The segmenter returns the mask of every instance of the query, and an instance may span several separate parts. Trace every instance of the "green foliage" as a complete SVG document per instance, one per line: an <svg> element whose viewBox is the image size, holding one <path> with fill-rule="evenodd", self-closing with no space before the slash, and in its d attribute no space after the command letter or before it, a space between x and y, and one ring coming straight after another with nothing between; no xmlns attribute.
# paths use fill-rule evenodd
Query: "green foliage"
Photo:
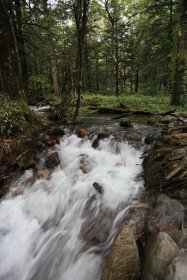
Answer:
<svg viewBox="0 0 187 280"><path fill-rule="evenodd" d="M1 103L0 112L0 136L13 136L16 134L23 133L28 126L29 124L33 124L37 122L38 121L36 116L35 116L34 112L31 111L26 103L15 101L10 100L9 98L3 95L0 95L0 105Z"/></svg>
<svg viewBox="0 0 187 280"><path fill-rule="evenodd" d="M60 120L66 123L69 123L73 116L73 110L72 106L70 106L71 103L68 104L67 100L64 99L66 98L54 96L52 100L50 101L51 113L51 118L55 120Z"/></svg>
<svg viewBox="0 0 187 280"><path fill-rule="evenodd" d="M115 107L113 106L119 107L120 102L124 104L128 109L135 110L147 109L153 112L161 112L170 110L176 108L173 106L169 105L170 103L170 96L164 95L153 96L139 95L132 95L116 97L117 96L113 96L91 95L84 95L84 99L87 106L89 107L93 107L93 109L97 107L105 106L110 107L108 106ZM185 109L182 107L177 107L177 111L182 111Z"/></svg>

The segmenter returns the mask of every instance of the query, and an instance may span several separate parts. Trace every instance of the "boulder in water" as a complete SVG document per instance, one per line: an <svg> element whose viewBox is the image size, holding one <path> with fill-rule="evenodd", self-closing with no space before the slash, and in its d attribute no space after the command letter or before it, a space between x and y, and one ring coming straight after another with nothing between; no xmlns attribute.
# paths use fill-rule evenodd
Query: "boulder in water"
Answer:
<svg viewBox="0 0 187 280"><path fill-rule="evenodd" d="M99 184L96 182L95 183L94 181L93 186L96 190L98 193L103 194L104 190L103 192L103 187Z"/></svg>
<svg viewBox="0 0 187 280"><path fill-rule="evenodd" d="M139 279L140 275L140 270L139 255L138 250L135 239L132 232L131 231L126 225L122 224L113 242L111 250L106 260L104 267L102 276L101 280L126 280Z"/></svg>
<svg viewBox="0 0 187 280"><path fill-rule="evenodd" d="M79 138L83 138L89 135L89 131L83 128L80 128L76 130L76 133Z"/></svg>
<svg viewBox="0 0 187 280"><path fill-rule="evenodd" d="M97 148L99 144L99 141L102 139L104 139L108 137L108 134L104 133L99 133L97 136L97 137L94 141L92 145L93 148Z"/></svg>
<svg viewBox="0 0 187 280"><path fill-rule="evenodd" d="M23 195L24 192L23 188L18 188L14 191L13 196Z"/></svg>
<svg viewBox="0 0 187 280"><path fill-rule="evenodd" d="M59 156L57 152L55 152L51 154L46 158L45 162L46 168L51 169L52 169L59 165L60 161L60 160Z"/></svg>
<svg viewBox="0 0 187 280"><path fill-rule="evenodd" d="M148 241L145 255L144 266L143 275L142 279L145 280L160 280L165 279L165 276L166 270L168 266L175 257L180 254L180 250L176 244L168 234L164 232L161 232L155 236L154 234Z"/></svg>
<svg viewBox="0 0 187 280"><path fill-rule="evenodd" d="M133 126L130 120L126 118L122 118L124 119L121 119L120 124L121 127L127 127L125 128L133 127Z"/></svg>

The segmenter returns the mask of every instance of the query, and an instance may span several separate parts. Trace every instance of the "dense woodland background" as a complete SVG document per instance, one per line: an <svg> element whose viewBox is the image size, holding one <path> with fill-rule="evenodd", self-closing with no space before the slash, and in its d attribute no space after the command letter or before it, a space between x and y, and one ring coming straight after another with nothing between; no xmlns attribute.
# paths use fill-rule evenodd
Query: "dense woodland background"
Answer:
<svg viewBox="0 0 187 280"><path fill-rule="evenodd" d="M184 105L187 98L187 78L186 74L187 56L187 0L181 0L66 0L62 1L32 0L0 0L0 99L2 104L8 102L6 99L22 101L26 104L35 104L40 101L54 99L61 103L62 117L70 105L74 106L73 121L78 117L82 93L123 96L135 95L160 96L169 96L171 105ZM10 109L11 105L5 105Z"/></svg>

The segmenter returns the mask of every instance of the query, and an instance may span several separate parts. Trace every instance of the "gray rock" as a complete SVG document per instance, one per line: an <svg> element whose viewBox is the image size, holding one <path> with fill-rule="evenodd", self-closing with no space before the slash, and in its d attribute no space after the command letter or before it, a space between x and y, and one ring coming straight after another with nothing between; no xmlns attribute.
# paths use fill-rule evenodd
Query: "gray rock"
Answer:
<svg viewBox="0 0 187 280"><path fill-rule="evenodd" d="M187 250L187 228L184 229L176 231L170 233L170 235L174 241L175 241L179 248Z"/></svg>
<svg viewBox="0 0 187 280"><path fill-rule="evenodd" d="M147 229L149 233L155 233L159 231L163 231L164 228L168 228L171 230L175 230L180 228L182 223L184 219L184 207L181 203L174 199L170 199L168 196L161 194L163 195L159 195L157 199L156 204L151 210L148 217L147 225Z"/></svg>
<svg viewBox="0 0 187 280"><path fill-rule="evenodd" d="M122 118L124 119L121 119L120 124L121 127L126 127L126 128L130 127L134 127L133 126L130 120L126 118Z"/></svg>
<svg viewBox="0 0 187 280"><path fill-rule="evenodd" d="M187 278L187 254L186 252L181 255L182 256L177 256L168 267L166 274L165 280L186 280Z"/></svg>
<svg viewBox="0 0 187 280"><path fill-rule="evenodd" d="M145 257L142 280L162 280L164 279L166 270L168 266L175 257L180 254L180 250L176 244L168 234L163 232L160 232L159 234L152 236L152 238L148 241L146 250Z"/></svg>

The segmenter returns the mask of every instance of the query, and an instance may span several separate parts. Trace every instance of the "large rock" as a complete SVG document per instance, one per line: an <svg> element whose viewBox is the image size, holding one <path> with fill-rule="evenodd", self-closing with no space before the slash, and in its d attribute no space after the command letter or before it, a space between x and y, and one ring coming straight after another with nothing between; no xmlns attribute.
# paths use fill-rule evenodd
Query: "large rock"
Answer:
<svg viewBox="0 0 187 280"><path fill-rule="evenodd" d="M76 130L76 133L79 138L83 138L89 135L89 131L88 130L83 128L80 128Z"/></svg>
<svg viewBox="0 0 187 280"><path fill-rule="evenodd" d="M165 280L186 280L187 278L187 254L186 252L182 254L181 255L176 257L169 266L167 270Z"/></svg>
<svg viewBox="0 0 187 280"><path fill-rule="evenodd" d="M121 225L121 226L118 233L113 242L111 250L106 260L104 267L102 276L101 280L126 280L139 279L140 273L140 267L138 249L136 244L135 239L131 231L127 226L123 225Z"/></svg>
<svg viewBox="0 0 187 280"><path fill-rule="evenodd" d="M130 120L126 118L122 118L124 119L121 119L120 124L121 127L126 127L126 128L130 127L134 127L133 126Z"/></svg>
<svg viewBox="0 0 187 280"><path fill-rule="evenodd" d="M154 234L147 244L144 263L143 275L142 280L163 280L165 276L166 270L168 266L175 257L180 254L180 250L176 244L167 233L161 232L159 234L155 236Z"/></svg>
<svg viewBox="0 0 187 280"><path fill-rule="evenodd" d="M51 154L46 158L45 163L45 164L48 169L52 169L56 167L60 162L60 160L59 156L57 152L55 152Z"/></svg>
<svg viewBox="0 0 187 280"><path fill-rule="evenodd" d="M155 206L151 209L148 218L147 225L147 229L149 233L153 233L161 231L170 231L175 230L180 228L184 219L184 208L182 204L176 200L174 199L170 199L168 196L164 195L159 195L156 202Z"/></svg>

